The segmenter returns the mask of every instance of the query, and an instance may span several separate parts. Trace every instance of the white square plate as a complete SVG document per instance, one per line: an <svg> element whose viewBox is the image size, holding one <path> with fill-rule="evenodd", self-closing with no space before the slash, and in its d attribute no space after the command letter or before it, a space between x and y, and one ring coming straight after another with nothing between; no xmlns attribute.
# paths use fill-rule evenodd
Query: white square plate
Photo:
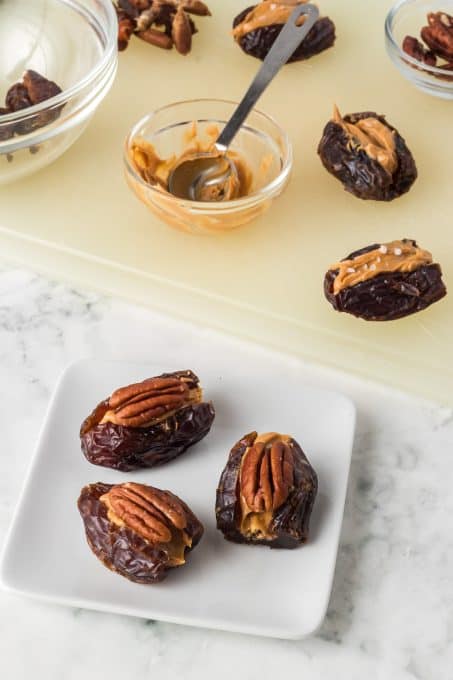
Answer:
<svg viewBox="0 0 453 680"><path fill-rule="evenodd" d="M137 364L87 360L71 365L64 373L55 392L5 548L0 573L4 587L23 594L71 605L184 624L285 638L300 638L314 632L324 619L330 594L343 513L354 432L355 408L343 395L307 385L284 357L252 354L232 345L227 355L219 346L190 365ZM166 371L190 368L199 375L207 398L213 400L217 415L210 435L176 460L160 468L123 473L90 465L81 454L78 435L80 424L91 409L117 387ZM214 510L216 486L232 445L244 434L253 430L290 433L301 445L319 476L319 490L312 518L309 544L295 550L273 550L263 547L231 544L216 530ZM205 535L183 568L173 570L162 584L147 586L134 584L104 568L87 546L76 503L81 487L90 482L116 483L133 480L172 490L187 502L205 526Z"/></svg>

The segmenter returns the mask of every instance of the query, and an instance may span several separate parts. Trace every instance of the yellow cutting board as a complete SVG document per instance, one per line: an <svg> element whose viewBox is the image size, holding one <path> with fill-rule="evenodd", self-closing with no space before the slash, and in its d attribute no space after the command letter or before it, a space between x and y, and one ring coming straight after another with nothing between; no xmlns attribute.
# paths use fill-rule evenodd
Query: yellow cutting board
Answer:
<svg viewBox="0 0 453 680"><path fill-rule="evenodd" d="M260 102L260 108L274 116L288 130L294 146L295 162L291 184L266 216L251 225L220 236L193 236L175 231L161 223L131 194L123 178L122 142L130 126L143 114L175 100L202 97L240 98L260 63L242 53L229 35L232 18L247 5L247 0L210 0L213 18L195 18L199 29L191 55L185 58L133 40L129 49L120 55L119 73L112 90L82 137L60 160L38 174L0 190L0 254L46 272L247 337L291 353L358 373L453 405L453 235L452 210L453 143L452 126L453 103L434 99L417 91L399 75L387 57L384 42L384 18L391 3L381 0L320 0L321 10L335 21L338 35L335 47L306 62L286 66ZM452 295L421 314L391 323L368 323L334 312L323 296L323 276L328 265L363 245L404 237L416 238L441 264ZM385 114L406 139L417 161L420 176L409 194L388 204L362 201L349 195L323 168L315 150L335 101L343 112L373 110Z"/></svg>

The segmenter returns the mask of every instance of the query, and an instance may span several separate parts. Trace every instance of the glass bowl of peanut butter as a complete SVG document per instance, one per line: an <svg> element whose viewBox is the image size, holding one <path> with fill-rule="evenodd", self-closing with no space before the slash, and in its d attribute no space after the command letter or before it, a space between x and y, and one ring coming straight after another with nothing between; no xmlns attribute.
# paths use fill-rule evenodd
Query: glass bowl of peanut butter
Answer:
<svg viewBox="0 0 453 680"><path fill-rule="evenodd" d="M169 177L176 166L198 154L209 154L219 134L237 106L235 102L224 100L198 99L178 102L163 107L142 118L131 130L125 141L124 158L126 180L133 192L160 220L173 227L194 234L213 234L237 228L260 217L283 191L289 180L292 168L292 148L286 132L269 116L256 110L252 112L236 136L227 153L236 170L237 181L229 182L221 196L217 192L203 201L195 201L173 195L168 186Z"/></svg>

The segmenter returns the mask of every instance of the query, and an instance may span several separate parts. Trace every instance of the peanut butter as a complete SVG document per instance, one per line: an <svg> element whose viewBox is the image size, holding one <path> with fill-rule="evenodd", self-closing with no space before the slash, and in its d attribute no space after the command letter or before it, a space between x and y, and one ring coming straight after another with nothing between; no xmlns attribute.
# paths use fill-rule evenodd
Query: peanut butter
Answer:
<svg viewBox="0 0 453 680"><path fill-rule="evenodd" d="M208 158L220 157L220 153L214 150L214 142L218 137L219 131L216 126L211 126L206 130L209 140L202 142L198 137L196 124L194 123L186 134L184 142L186 147L181 155L173 155L166 159L160 158L152 144L141 138L134 140L131 151L131 155L134 166L144 181L153 186L160 187L163 192L169 193L168 188L169 176L176 167L189 160L195 159L201 154L208 154ZM219 186L203 188L203 200L209 201L222 200L231 200L245 196L249 194L252 186L252 175L247 165L240 155L233 151L227 151L227 157L233 162L237 175L232 174L222 186L223 195L221 200L218 194Z"/></svg>
<svg viewBox="0 0 453 680"><path fill-rule="evenodd" d="M351 259L345 260L331 265L330 270L338 272L333 285L333 291L335 295L344 289L370 279L384 272L411 272L425 265L432 264L433 260L431 253L416 246L410 240L395 240Z"/></svg>
<svg viewBox="0 0 453 680"><path fill-rule="evenodd" d="M395 138L395 132L389 128L376 118L372 117L361 119L354 124L346 122L342 117L336 105L334 108L333 121L342 127L345 131L354 141L371 159L375 160L392 176L398 166L398 159L396 151Z"/></svg>
<svg viewBox="0 0 453 680"><path fill-rule="evenodd" d="M240 40L245 35L257 29L276 24L285 24L296 6L304 4L309 0L263 0L247 14L243 21L238 24L233 30L233 35L236 40ZM304 24L305 16L301 16L297 22L299 26Z"/></svg>

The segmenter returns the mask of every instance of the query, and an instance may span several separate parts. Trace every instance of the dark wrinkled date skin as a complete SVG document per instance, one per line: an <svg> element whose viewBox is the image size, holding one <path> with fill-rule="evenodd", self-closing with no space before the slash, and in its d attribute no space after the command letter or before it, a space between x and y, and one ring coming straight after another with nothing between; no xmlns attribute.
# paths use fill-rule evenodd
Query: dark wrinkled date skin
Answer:
<svg viewBox="0 0 453 680"><path fill-rule="evenodd" d="M270 528L275 537L271 540L257 539L245 536L239 531L240 519L239 480L241 461L248 447L252 445L256 432L246 436L237 442L229 454L229 458L220 478L216 499L216 509L217 527L224 535L225 539L238 543L262 545L279 549L295 549L308 540L310 519L318 488L318 482L316 473L309 463L300 446L293 440L295 484L284 504L275 511Z"/></svg>
<svg viewBox="0 0 453 680"><path fill-rule="evenodd" d="M324 285L325 296L335 309L340 312L345 312L368 321L390 321L405 317L423 310L444 297L447 293L446 288L442 280L442 272L440 266L434 263L406 273L398 272L381 273L373 278L344 289L334 296L333 286L337 271L329 270L325 276ZM351 253L346 259L352 259L366 252L379 248L379 244L374 244Z"/></svg>
<svg viewBox="0 0 453 680"><path fill-rule="evenodd" d="M335 39L335 24L327 17L319 18L302 43L295 51L289 59L288 63L305 60L333 46ZM249 55L259 59L264 60L281 31L284 25L275 24L270 26L259 28L248 33L239 40L238 43L244 52ZM233 28L243 21L247 15L256 5L246 9L237 16L233 23Z"/></svg>
<svg viewBox="0 0 453 680"><path fill-rule="evenodd" d="M417 168L413 157L404 140L395 128L390 125L384 117L372 112L362 112L344 116L345 121L353 124L362 119L370 117L376 118L388 128L395 131L395 141L398 160L398 167L392 176L381 166L379 162L369 157L364 150L355 148L350 142L350 138L339 124L331 121L326 125L318 149L318 153L325 168L334 176L341 181L346 191L361 199L383 201L390 201L402 195L408 191L417 178Z"/></svg>
<svg viewBox="0 0 453 680"><path fill-rule="evenodd" d="M78 502L78 508L84 523L87 541L91 549L98 559L109 569L134 582L144 584L153 584L165 579L170 569L177 568L173 565L169 565L169 558L164 548L152 545L130 528L117 526L110 521L107 515L107 508L99 499L112 488L113 485L100 483L86 485L82 490ZM188 522L186 529L187 534L192 538L192 546L186 548L186 554L192 550L199 542L203 534L203 527L187 505L183 504L186 510Z"/></svg>
<svg viewBox="0 0 453 680"><path fill-rule="evenodd" d="M142 468L149 468L169 462L177 457L208 434L215 417L215 412L212 403L206 402L190 405L180 409L176 413L153 425L146 427L128 427L108 422L101 424L99 422L108 409L108 399L99 404L83 423L80 432L82 450L89 463L126 472ZM167 373L160 377L167 377Z"/></svg>

